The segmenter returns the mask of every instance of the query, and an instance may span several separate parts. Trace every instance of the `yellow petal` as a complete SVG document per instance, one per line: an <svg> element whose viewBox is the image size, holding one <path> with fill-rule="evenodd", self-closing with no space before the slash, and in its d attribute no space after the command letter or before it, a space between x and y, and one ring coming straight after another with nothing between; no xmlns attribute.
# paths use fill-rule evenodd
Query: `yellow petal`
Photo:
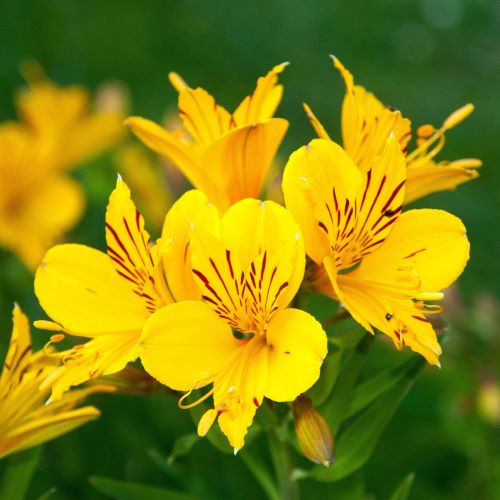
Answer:
<svg viewBox="0 0 500 500"><path fill-rule="evenodd" d="M149 120L139 117L129 117L125 123L140 140L147 146L154 151L170 159L194 186L202 186L204 178L200 165L201 158L199 152L194 150L190 145L183 142L174 134L170 133L157 124Z"/></svg>
<svg viewBox="0 0 500 500"><path fill-rule="evenodd" d="M441 351L435 332L423 313L407 295L408 292L404 286L400 291L391 287L389 283L375 282L365 278L362 274L338 275L338 286L342 292L342 303L351 314L355 320L373 334L373 326L390 337L399 350L405 345L424 356L430 364L439 365L438 359Z"/></svg>
<svg viewBox="0 0 500 500"><path fill-rule="evenodd" d="M345 81L346 92L342 107L342 134L344 147L357 165L363 170L367 170L371 165L374 159L382 153L388 136L392 131L402 150L405 151L411 136L411 124L409 120L404 118L399 111L387 108L371 93L367 91L362 87L354 84L353 76L338 59L332 57L334 67L339 71Z"/></svg>
<svg viewBox="0 0 500 500"><path fill-rule="evenodd" d="M147 307L151 312L173 301L168 291L163 277L163 273L158 264L156 248L152 248L151 238L144 227L144 221L131 199L130 191L126 184L119 178L116 187L110 196L106 212L106 230L107 252L110 259L114 264L117 273L137 296L143 297Z"/></svg>
<svg viewBox="0 0 500 500"><path fill-rule="evenodd" d="M147 322L141 339L142 347L140 356L144 367L148 373L164 384L176 390L187 391L203 386L213 381L214 376L227 364L238 351L240 343L233 336L230 328L203 302L183 301L166 307L153 314Z"/></svg>
<svg viewBox="0 0 500 500"><path fill-rule="evenodd" d="M48 251L35 275L35 292L45 312L55 321L61 324L68 333L90 337L108 333L121 333L141 329L149 314L141 298L135 295L116 272L112 262L107 255L88 247L81 245L68 244L57 246Z"/></svg>
<svg viewBox="0 0 500 500"><path fill-rule="evenodd" d="M29 329L28 319L16 304L12 312L13 324L12 335L2 371L0 379L0 396L4 387L5 387L8 381L16 377L21 381L18 374L22 374L27 366L29 365L32 351L31 348L31 337Z"/></svg>
<svg viewBox="0 0 500 500"><path fill-rule="evenodd" d="M73 386L77 386L102 375L110 375L122 370L130 362L135 360L139 353L139 345L140 329L133 332L115 333L111 335L102 335L68 350L57 353L65 361L62 365L53 369L40 386L41 390L52 388L51 400L57 400Z"/></svg>
<svg viewBox="0 0 500 500"><path fill-rule="evenodd" d="M268 380L268 354L269 350L262 336L257 336L249 340L243 342L237 354L216 379L214 383L214 408L220 412L218 421L221 429L236 452L244 446L244 438L258 408L262 403Z"/></svg>
<svg viewBox="0 0 500 500"><path fill-rule="evenodd" d="M12 453L17 452L44 443L70 431L98 417L100 413L98 409L91 406L81 408L34 420L23 425L7 436L2 436L0 443L0 458Z"/></svg>
<svg viewBox="0 0 500 500"><path fill-rule="evenodd" d="M267 337L267 341L269 348L269 370L267 387L265 391L265 396L275 401L291 401L311 387L319 377L321 364L327 353L327 338L319 322L306 312L296 309L286 309L276 314L270 322Z"/></svg>
<svg viewBox="0 0 500 500"><path fill-rule="evenodd" d="M321 122L317 118L314 114L311 109L307 104L303 103L303 106L306 112L308 118L311 124L319 138L331 140L330 136L329 136Z"/></svg>
<svg viewBox="0 0 500 500"><path fill-rule="evenodd" d="M263 330L270 317L276 310L286 307L296 293L303 277L305 262L303 244L299 229L288 212L282 207L272 202L261 202L257 200L247 199L239 202L230 208L221 221L221 240L201 229L194 228L191 244L193 271L202 290L202 296L220 316L241 332L255 332Z"/></svg>
<svg viewBox="0 0 500 500"><path fill-rule="evenodd" d="M202 297L192 275L190 239L193 227L201 227L209 231L211 227L218 232L219 218L217 210L214 205L209 202L203 191L191 190L180 197L176 203L170 209L165 219L161 239L158 243L159 251L168 285L170 291L176 301L185 300L198 300Z"/></svg>
<svg viewBox="0 0 500 500"><path fill-rule="evenodd" d="M306 252L318 265L330 251L329 241L334 242L342 228L339 224L342 210L349 206L352 207L357 192L363 181L362 174L344 150L336 144L330 141L322 139L315 139L307 146L301 148L292 154L285 168L283 179L283 188L286 205L301 228L304 237Z"/></svg>
<svg viewBox="0 0 500 500"><path fill-rule="evenodd" d="M357 247L357 252L361 255L371 252L381 244L389 233L401 210L404 197L404 188L406 177L406 166L404 156L394 136L390 136L387 140L384 150L373 162L371 167L367 171L364 183L361 187L357 197L357 213L353 238Z"/></svg>
<svg viewBox="0 0 500 500"><path fill-rule="evenodd" d="M262 123L258 123L235 129L229 132L207 148L203 155L202 162L206 169L204 175L214 181L211 186L208 181L196 186L205 191L207 195L221 210L225 210L232 204L241 199L259 196L277 151L288 127L288 123L285 119L275 118Z"/></svg>
<svg viewBox="0 0 500 500"><path fill-rule="evenodd" d="M283 86L277 84L278 80L278 75L286 68L288 62L277 65L264 76L258 79L256 88L253 94L245 98L238 107L233 115L235 121L238 126L250 125L270 119L274 114L281 100L283 92Z"/></svg>
<svg viewBox="0 0 500 500"><path fill-rule="evenodd" d="M202 147L207 147L229 130L232 124L232 118L229 112L219 105L215 100L208 92L201 88L192 89L187 86L180 91L178 104L179 110L179 114L183 122L185 128L190 134L198 145Z"/></svg>
<svg viewBox="0 0 500 500"><path fill-rule="evenodd" d="M452 162L443 162L437 163L431 160L423 164L409 162L407 170L407 180L404 204L408 204L431 193L446 190L453 190L459 185L475 178L479 175L476 170L482 163L478 160L472 159L470 160L459 160Z"/></svg>
<svg viewBox="0 0 500 500"><path fill-rule="evenodd" d="M460 219L447 212L440 210L424 209L420 210L411 210L401 215L383 245L376 251L365 258L359 267L354 272L358 276L375 281L390 283L397 283L401 272L397 270L410 268L417 274L420 292L437 292L451 285L463 271L468 260L470 247L466 234L466 230Z"/></svg>

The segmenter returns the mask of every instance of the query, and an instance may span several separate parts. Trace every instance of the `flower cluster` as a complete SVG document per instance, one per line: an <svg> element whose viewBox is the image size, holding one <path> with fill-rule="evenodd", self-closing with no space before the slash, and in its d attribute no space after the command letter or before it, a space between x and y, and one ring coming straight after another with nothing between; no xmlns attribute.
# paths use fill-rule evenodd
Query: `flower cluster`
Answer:
<svg viewBox="0 0 500 500"><path fill-rule="evenodd" d="M441 348L429 315L440 312L441 293L459 277L469 257L469 245L462 221L442 209L405 209L408 203L431 192L448 189L476 176L479 160L435 161L445 141L445 133L473 111L469 104L451 115L439 129L426 124L417 129L416 147L408 153L412 123L398 111L384 106L375 96L355 83L352 76L335 57L332 62L345 81L346 89L341 119L343 147L333 141L307 104L307 115L319 137L292 153L283 171L282 183L285 205L259 198L264 191L275 156L289 125L285 119L274 117L284 89L277 81L287 64L278 65L257 81L256 89L231 114L203 88L192 88L175 72L169 77L179 96L179 114L183 128L169 131L144 118L131 117L125 122L147 146L170 160L195 188L181 196L166 213L160 239L152 241L127 185L120 177L109 199L105 220L106 253L78 244L59 244L47 252L35 274L35 292L50 320L37 321L37 327L89 340L49 355L55 363L40 381L41 391L50 391L53 405L76 393L69 389L99 377L115 374L139 358L146 373L179 394L179 406L187 409L207 400L213 402L199 419L198 434L204 436L216 421L236 452L244 446L246 433L265 398L275 402L308 401L303 395L318 379L327 351L327 336L321 324L294 299L309 288L336 299L364 329L373 334L377 330L389 336L398 350L406 346L422 355L430 364L438 365ZM329 435L315 415L315 435ZM318 462L331 462L326 449Z"/></svg>

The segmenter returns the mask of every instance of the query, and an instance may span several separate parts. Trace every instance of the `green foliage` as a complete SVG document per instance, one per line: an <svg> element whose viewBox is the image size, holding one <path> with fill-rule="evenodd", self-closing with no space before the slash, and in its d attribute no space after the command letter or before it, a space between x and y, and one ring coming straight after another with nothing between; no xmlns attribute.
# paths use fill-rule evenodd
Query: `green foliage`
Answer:
<svg viewBox="0 0 500 500"><path fill-rule="evenodd" d="M0 498L12 500L25 500L33 474L38 465L40 457L40 447L35 447L13 455L9 459L7 467L0 482Z"/></svg>
<svg viewBox="0 0 500 500"><path fill-rule="evenodd" d="M147 498L149 500L195 500L195 497L190 496L183 493L167 489L125 481L121 481L113 479L97 476L93 476L88 479L92 486L97 490L116 499L123 500L143 500Z"/></svg>
<svg viewBox="0 0 500 500"><path fill-rule="evenodd" d="M391 496L389 500L407 500L409 494L415 477L415 473L411 473L406 476L398 486L394 492Z"/></svg>

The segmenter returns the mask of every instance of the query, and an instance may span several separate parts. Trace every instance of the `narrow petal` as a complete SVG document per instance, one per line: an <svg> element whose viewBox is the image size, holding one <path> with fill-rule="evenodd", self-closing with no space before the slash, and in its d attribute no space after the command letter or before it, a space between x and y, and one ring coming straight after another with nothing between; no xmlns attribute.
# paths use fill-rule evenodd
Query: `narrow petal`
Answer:
<svg viewBox="0 0 500 500"><path fill-rule="evenodd" d="M306 312L296 309L286 309L276 314L270 322L267 337L267 341L269 348L269 367L268 382L265 392L265 396L275 401L291 401L314 384L319 377L321 364L327 353L327 338L319 322Z"/></svg>
<svg viewBox="0 0 500 500"><path fill-rule="evenodd" d="M153 314L146 324L141 340L142 346L140 356L145 370L162 383L176 390L189 391L212 382L214 378L236 354L240 347L240 342L233 336L230 328L203 302L183 301L166 307Z"/></svg>
<svg viewBox="0 0 500 500"><path fill-rule="evenodd" d="M338 59L333 58L333 65L339 71L345 82L346 92L342 107L342 134L344 147L357 165L364 171L370 168L374 159L381 154L384 149L386 140L392 131L402 150L405 151L411 136L411 124L409 120L403 117L399 111L387 108L371 93L367 91L362 87L354 84L353 76Z"/></svg>
<svg viewBox="0 0 500 500"><path fill-rule="evenodd" d="M147 307L151 312L173 301L164 282L163 274L159 268L156 248L152 248L151 238L144 226L144 220L131 199L131 193L126 184L119 177L116 187L110 196L106 212L106 232L107 252L110 259L114 263L117 274L123 279L125 284L137 295L143 298Z"/></svg>
<svg viewBox="0 0 500 500"><path fill-rule="evenodd" d="M208 92L201 88L192 89L188 87L185 87L180 90L178 103L179 113L185 128L190 134L198 145L202 147L207 147L229 130L233 122L230 113L216 102L215 100Z"/></svg>
<svg viewBox="0 0 500 500"><path fill-rule="evenodd" d="M277 65L264 76L258 79L256 88L253 94L245 98L238 107L233 115L235 121L238 126L250 125L270 119L274 114L281 100L283 92L283 86L277 84L278 80L278 76L286 67L288 62Z"/></svg>
<svg viewBox="0 0 500 500"><path fill-rule="evenodd" d="M404 203L407 204L434 192L446 190L454 190L457 186L475 178L479 175L476 169L481 166L481 161L476 159L466 159L453 162L443 162L437 163L433 161L429 161L421 165L414 162L409 162L407 170L407 180L405 198Z"/></svg>
<svg viewBox="0 0 500 500"><path fill-rule="evenodd" d="M426 318L424 313L412 299L407 296L408 291L404 286L398 291L383 284L365 280L362 276L338 275L338 286L342 291L342 302L353 318L373 334L373 327L391 337L396 347L400 350L405 345L424 356L430 364L439 365L439 356L441 352L441 348L431 324Z"/></svg>
<svg viewBox="0 0 500 500"><path fill-rule="evenodd" d="M44 443L70 431L98 417L100 413L98 409L92 406L89 406L42 418L36 419L16 429L13 433L3 437L0 443L0 458L12 453L17 452Z"/></svg>
<svg viewBox="0 0 500 500"><path fill-rule="evenodd" d="M225 210L232 204L239 200L250 197L258 197L280 144L288 127L288 123L285 119L275 118L264 122L253 124L235 129L227 133L207 148L203 155L202 164L208 169L204 175L214 180L212 187L206 181L204 186L196 186L205 191L207 195L221 210Z"/></svg>
<svg viewBox="0 0 500 500"><path fill-rule="evenodd" d="M45 312L55 321L61 324L68 333L89 337L106 334L140 330L149 314L141 297L136 296L116 272L113 263L106 254L82 245L68 244L57 246L48 251L35 275L35 292Z"/></svg>
<svg viewBox="0 0 500 500"><path fill-rule="evenodd" d="M182 173L193 185L202 188L205 192L204 180L204 176L200 166L200 154L187 144L183 142L176 136L170 133L157 124L149 120L139 117L130 117L126 120L125 124L129 126L134 134L147 146L154 151L170 159Z"/></svg>
<svg viewBox="0 0 500 500"><path fill-rule="evenodd" d="M322 124L315 115L307 104L303 103L304 110L306 111L307 116L318 137L323 139L332 140Z"/></svg>
<svg viewBox="0 0 500 500"><path fill-rule="evenodd" d="M360 189L357 198L357 212L352 246L346 248L346 252L355 251L360 258L376 249L385 239L390 232L401 211L404 195L406 176L406 166L404 156L394 136L390 136L386 141L384 150L373 162L372 166L367 171L364 183Z"/></svg>
<svg viewBox="0 0 500 500"><path fill-rule="evenodd" d="M40 390L51 388L51 400L59 400L63 394L72 387L77 386L103 375L109 375L119 372L130 362L135 360L139 353L139 338L142 331L138 330L134 332L115 333L111 335L103 335L95 338L83 344L78 345L68 350L56 354L64 363L53 369L40 386Z"/></svg>
<svg viewBox="0 0 500 500"><path fill-rule="evenodd" d="M30 362L32 350L31 347L31 336L30 334L28 320L17 304L13 310L12 316L13 324L12 335L0 378L0 401L4 395L2 390L11 384L20 382L22 374Z"/></svg>

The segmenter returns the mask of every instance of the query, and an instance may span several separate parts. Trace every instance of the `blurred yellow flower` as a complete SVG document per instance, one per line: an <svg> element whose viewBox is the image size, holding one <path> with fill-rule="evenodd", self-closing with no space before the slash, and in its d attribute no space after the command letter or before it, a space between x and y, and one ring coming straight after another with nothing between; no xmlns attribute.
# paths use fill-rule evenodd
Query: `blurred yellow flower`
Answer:
<svg viewBox="0 0 500 500"><path fill-rule="evenodd" d="M417 129L416 147L413 151L406 153L411 137L411 121L403 117L400 111L385 106L371 93L361 86L355 84L352 74L346 69L338 59L332 56L333 64L343 77L346 88L346 93L343 101L341 123L343 146L354 162L363 172L367 171L382 152L389 134L393 132L406 156L407 174L406 192L404 202L406 204L433 192L452 189L461 184L478 176L477 168L481 166L481 161L475 158L436 162L434 159L445 145L445 133L466 118L475 108L469 103L453 113L445 120L439 129L429 125L423 125ZM307 104L303 104L309 119L319 138L331 139L325 129Z"/></svg>
<svg viewBox="0 0 500 500"><path fill-rule="evenodd" d="M155 311L166 305L182 299L200 299L200 294L192 277L189 259L189 222L196 219L197 212L210 214L214 207L209 207L205 196L195 191L188 192L175 203L166 218L161 239L154 246L144 226L143 219L130 198L130 191L124 182L119 179L109 201L106 214L106 230L107 254L83 245L71 244L58 245L48 251L35 275L35 292L44 310L56 323L44 321L36 322L37 326L91 339L90 341L58 354L65 362L45 382L43 387L52 386L54 400L70 387L99 376L118 372L130 361L136 359L139 353L139 339L146 320Z"/></svg>
<svg viewBox="0 0 500 500"><path fill-rule="evenodd" d="M30 61L22 68L28 82L28 87L19 92L16 102L19 116L22 121L38 140L39 138L51 153L51 169L71 169L116 143L123 135L123 114L119 111L92 110L90 96L86 89L77 85L61 87L50 81L36 63Z"/></svg>
<svg viewBox="0 0 500 500"><path fill-rule="evenodd" d="M16 305L13 311L13 329L11 341L0 379L0 458L15 452L38 445L70 431L99 416L99 410L92 406L76 408L90 393L113 391L113 386L99 385L68 393L57 402L47 402L51 390L39 390L40 385L57 366L57 360L41 351L33 353L31 347L31 340L27 318Z"/></svg>
<svg viewBox="0 0 500 500"><path fill-rule="evenodd" d="M34 270L41 260L46 249L76 223L83 211L84 201L82 190L76 182L52 168L52 154L48 152L43 141L31 134L26 128L14 123L0 125L0 244L10 249L23 261L28 268Z"/></svg>
<svg viewBox="0 0 500 500"><path fill-rule="evenodd" d="M41 260L46 250L79 220L84 210L84 197L80 186L66 175L67 171L90 157L115 143L122 135L122 114L115 112L91 112L87 90L77 86L61 88L49 81L33 63L24 69L31 84L18 95L17 104L21 122L0 124L0 245L7 247L19 257L29 269L34 270Z"/></svg>
<svg viewBox="0 0 500 500"><path fill-rule="evenodd" d="M442 210L412 210L401 214L406 178L405 159L395 135L391 135L381 153L366 172L356 166L349 155L338 145L329 140L317 139L292 154L285 168L283 187L286 205L301 227L304 235L306 252L316 264L316 288L337 298L360 324L372 334L374 327L391 337L398 350L406 345L423 355L429 363L438 365L441 351L434 329L426 316L440 310L438 306L425 304L425 300L439 300L443 295L438 292L453 283L462 272L469 257L469 246L465 228L459 219Z"/></svg>
<svg viewBox="0 0 500 500"><path fill-rule="evenodd" d="M318 379L322 362L327 352L326 335L318 322L306 312L287 307L299 289L304 274L305 258L303 242L299 228L288 211L275 203L246 199L234 204L220 220L220 227L194 224L191 242L191 259L194 273L200 285L205 303L186 301L167 306L151 316L146 325L141 340L141 359L146 370L161 382L175 390L188 391L178 404L182 408L189 408L213 395L214 406L203 415L198 426L198 434L205 435L216 420L236 452L244 445L244 438L256 412L265 397L277 401L292 401ZM212 388L192 404L184 403L192 391L212 384Z"/></svg>
<svg viewBox="0 0 500 500"><path fill-rule="evenodd" d="M254 94L246 97L232 114L216 102L212 96L202 88L191 89L175 72L170 74L170 81L179 93L179 113L185 130L167 131L155 123L140 117L131 117L126 122L132 130L148 147L169 158L194 186L200 189L223 211L236 201L249 197L258 197L265 181L278 148L288 127L288 121L272 117L281 100L283 88L277 84L279 74L287 64L276 65L265 77L259 78Z"/></svg>

